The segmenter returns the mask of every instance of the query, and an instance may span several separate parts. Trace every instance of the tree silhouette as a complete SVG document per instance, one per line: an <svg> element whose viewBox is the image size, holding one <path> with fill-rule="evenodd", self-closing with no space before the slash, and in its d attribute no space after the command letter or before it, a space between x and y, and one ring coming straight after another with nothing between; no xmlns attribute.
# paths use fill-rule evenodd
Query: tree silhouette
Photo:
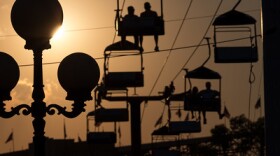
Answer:
<svg viewBox="0 0 280 156"><path fill-rule="evenodd" d="M226 156L227 154L227 150L230 148L231 142L230 130L224 125L217 125L213 128L215 129L211 129L212 137L212 144L218 148L219 149L221 148L223 152L223 155Z"/></svg>
<svg viewBox="0 0 280 156"><path fill-rule="evenodd" d="M188 153L189 155L194 156L217 156L218 154L218 150L212 147L212 145L208 143L201 143L199 144L192 144L188 145L189 152Z"/></svg>
<svg viewBox="0 0 280 156"><path fill-rule="evenodd" d="M233 140L233 146L231 147L235 148L233 150L238 152L242 155L246 155L250 153L250 150L253 144L253 134L252 136L253 130L253 124L250 120L246 118L244 114L230 119L230 123L231 133L234 139Z"/></svg>
<svg viewBox="0 0 280 156"><path fill-rule="evenodd" d="M241 116L237 116L230 119L230 128L228 128L224 125L218 125L211 129L212 137L212 139L211 144L217 149L222 152L225 156L232 152L234 153L238 153L242 156L243 155L264 155L264 151L265 147L264 142L264 117L260 118L255 122L253 122L246 118L245 115L239 115Z"/></svg>

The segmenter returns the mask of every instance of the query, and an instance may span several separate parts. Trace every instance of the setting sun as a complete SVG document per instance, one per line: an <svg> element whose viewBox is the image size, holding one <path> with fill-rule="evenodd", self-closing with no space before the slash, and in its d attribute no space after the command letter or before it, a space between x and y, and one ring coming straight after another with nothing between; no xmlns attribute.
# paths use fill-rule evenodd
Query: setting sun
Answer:
<svg viewBox="0 0 280 156"><path fill-rule="evenodd" d="M58 28L55 33L51 40L60 40L58 39L62 38L63 34L64 34L64 30L63 26L62 26Z"/></svg>

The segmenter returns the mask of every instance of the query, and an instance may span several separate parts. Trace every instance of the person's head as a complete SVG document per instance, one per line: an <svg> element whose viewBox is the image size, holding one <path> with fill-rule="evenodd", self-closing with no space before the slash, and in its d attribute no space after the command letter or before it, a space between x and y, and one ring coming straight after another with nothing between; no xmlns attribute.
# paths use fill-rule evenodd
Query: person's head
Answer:
<svg viewBox="0 0 280 156"><path fill-rule="evenodd" d="M211 89L211 83L210 82L206 82L206 84L205 84L207 89Z"/></svg>
<svg viewBox="0 0 280 156"><path fill-rule="evenodd" d="M133 15L134 13L134 7L132 6L128 6L127 11L128 9L128 14Z"/></svg>
<svg viewBox="0 0 280 156"><path fill-rule="evenodd" d="M193 86L192 93L198 93L198 89L196 86L194 88Z"/></svg>
<svg viewBox="0 0 280 156"><path fill-rule="evenodd" d="M151 8L151 6L149 2L145 2L144 5L145 10L150 10Z"/></svg>

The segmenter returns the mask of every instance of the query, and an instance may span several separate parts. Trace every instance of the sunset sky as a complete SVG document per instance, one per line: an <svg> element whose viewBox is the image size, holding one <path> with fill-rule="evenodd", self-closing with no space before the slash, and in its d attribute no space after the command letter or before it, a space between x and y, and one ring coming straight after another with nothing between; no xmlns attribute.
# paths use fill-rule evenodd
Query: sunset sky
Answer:
<svg viewBox="0 0 280 156"><path fill-rule="evenodd" d="M211 21L216 11L219 15L232 9L238 0L212 0L208 1L202 0L163 0L163 11L165 23L165 35L159 37L159 46L160 52L149 53L144 55L144 66L145 86L136 90L138 95L157 95L173 80L176 88L175 93L182 93L184 88L183 68L194 69L200 66L208 56L208 46L195 47L201 44L207 44L203 37L211 37L210 43L213 43L213 28ZM116 4L116 0L60 0L64 15L64 19L60 35L51 40L52 48L43 52L43 62L48 64L43 66L45 91L46 97L44 101L48 104L55 103L64 106L71 110L71 101L65 101L66 93L57 81L57 69L60 61L65 57L74 52L84 52L95 58L99 65L101 72L103 76L103 51L109 45L120 40L118 36L114 39L115 34L114 23ZM250 85L249 80L251 63L237 64L215 64L212 56L205 66L220 73L222 77L222 87L221 91L222 101L222 111L225 105L232 116L244 114L248 117L250 111L250 120L255 120L261 115L260 110L255 110L254 106L259 97L263 97L262 46L262 41L259 36L258 40L259 52L259 61L253 64L253 73L255 80L252 85L250 97ZM6 102L6 108L10 111L10 107L25 103L30 105L32 101L31 97L33 78L33 55L32 51L24 49L25 41L17 35L11 24L10 14L14 0L0 0L0 51L8 53L16 60L20 67L20 80L12 92L12 100ZM28 148L28 143L31 143L33 134L32 117L20 115L9 119L0 118L1 131L0 136L0 153L12 152L12 142L4 144L9 135L13 130L15 151ZM65 119L68 139L77 139L79 135L84 142L86 138L86 117L87 113L94 110L94 101L87 101L86 111L76 118L68 119L61 115L46 116L45 136L57 139L63 139L63 122ZM154 124L161 115L164 109L164 103L159 102L149 102L143 111L144 103L141 108L144 113L142 120L142 143L151 142L151 134L154 129ZM257 20L257 34L261 34L260 20L261 2L254 0L243 0L236 10L249 14ZM208 124L202 126L202 132L198 134L193 134L192 137L206 136L210 135L210 130L215 125L224 123L229 124L227 119L219 120L217 113L207 113ZM114 69L124 71L131 68L139 69L131 57L124 57L111 60L115 62ZM121 123L121 145L130 145L130 122ZM128 12L126 8L130 5L134 6L136 16L144 10L143 5L145 1L135 0L127 0L124 5L123 16ZM154 48L153 37L144 37L144 52L152 52ZM149 0L153 9L160 14L160 0ZM116 104L111 102L103 101L105 107L125 107L125 102ZM113 131L113 123L101 124L100 131ZM202 89L205 81L194 81L195 85ZM165 108L163 123L167 123L167 113ZM186 19L177 37L180 26L185 15ZM172 116L174 120L180 120L174 112ZM157 82L156 80L164 64L165 65ZM128 91L131 96L134 92L133 88ZM182 111L182 121L187 113ZM133 37L127 37L128 40L133 41ZM171 48L179 48L170 52ZM214 82L213 89L218 86ZM183 102L175 104L183 106ZM122 7L123 0L119 1ZM251 102L249 111L249 99ZM188 7L190 9L186 15Z"/></svg>

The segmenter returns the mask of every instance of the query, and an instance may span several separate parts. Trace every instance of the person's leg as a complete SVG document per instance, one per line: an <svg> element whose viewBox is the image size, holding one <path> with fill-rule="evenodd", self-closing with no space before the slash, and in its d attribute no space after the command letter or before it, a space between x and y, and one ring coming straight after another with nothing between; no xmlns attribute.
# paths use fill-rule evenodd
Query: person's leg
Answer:
<svg viewBox="0 0 280 156"><path fill-rule="evenodd" d="M206 111L202 111L203 117L203 123L206 124L207 122L206 115Z"/></svg>
<svg viewBox="0 0 280 156"><path fill-rule="evenodd" d="M154 51L155 49L155 51L159 51L158 42L158 35L154 35L155 47Z"/></svg>
<svg viewBox="0 0 280 156"><path fill-rule="evenodd" d="M194 117L194 113L191 109L192 120Z"/></svg>
<svg viewBox="0 0 280 156"><path fill-rule="evenodd" d="M139 40L137 35L134 35L134 42L135 46L137 46L138 48L139 44Z"/></svg>
<svg viewBox="0 0 280 156"><path fill-rule="evenodd" d="M219 111L218 110L219 119L221 119L225 116L224 112L223 114Z"/></svg>
<svg viewBox="0 0 280 156"><path fill-rule="evenodd" d="M143 53L144 50L142 45L143 43L143 36L141 34L139 37L140 44L140 48Z"/></svg>

